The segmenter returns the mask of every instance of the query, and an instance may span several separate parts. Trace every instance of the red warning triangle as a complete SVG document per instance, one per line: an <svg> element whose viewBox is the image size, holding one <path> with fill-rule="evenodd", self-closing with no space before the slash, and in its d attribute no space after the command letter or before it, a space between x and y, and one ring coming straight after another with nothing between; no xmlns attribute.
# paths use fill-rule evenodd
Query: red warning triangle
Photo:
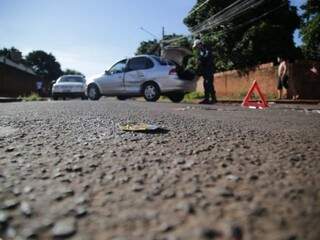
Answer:
<svg viewBox="0 0 320 240"><path fill-rule="evenodd" d="M268 103L261 90L256 80L254 82L247 95L244 99L243 103L242 104L243 107L253 108L260 109L268 108L269 107ZM256 90L260 98L261 99L257 101L252 99L253 93L254 95L255 90Z"/></svg>

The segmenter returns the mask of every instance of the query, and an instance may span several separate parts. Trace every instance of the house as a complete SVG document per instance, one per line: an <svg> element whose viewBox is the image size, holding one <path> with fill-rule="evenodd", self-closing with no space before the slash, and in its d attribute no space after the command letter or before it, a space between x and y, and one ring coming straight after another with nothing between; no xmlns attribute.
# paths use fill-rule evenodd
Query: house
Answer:
<svg viewBox="0 0 320 240"><path fill-rule="evenodd" d="M9 97L28 96L33 92L37 92L36 83L40 81L40 77L36 75L34 71L30 68L20 63L17 63L7 58L0 56L0 97Z"/></svg>

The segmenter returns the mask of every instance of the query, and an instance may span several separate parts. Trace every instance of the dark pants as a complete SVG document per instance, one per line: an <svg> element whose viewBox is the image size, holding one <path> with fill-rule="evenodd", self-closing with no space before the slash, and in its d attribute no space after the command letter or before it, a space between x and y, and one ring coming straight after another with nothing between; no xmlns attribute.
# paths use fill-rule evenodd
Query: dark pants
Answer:
<svg viewBox="0 0 320 240"><path fill-rule="evenodd" d="M214 83L214 74L210 73L205 73L207 74L203 74L204 81L205 99L206 100L210 100L210 96L212 101L216 101L216 98L214 86L213 81Z"/></svg>

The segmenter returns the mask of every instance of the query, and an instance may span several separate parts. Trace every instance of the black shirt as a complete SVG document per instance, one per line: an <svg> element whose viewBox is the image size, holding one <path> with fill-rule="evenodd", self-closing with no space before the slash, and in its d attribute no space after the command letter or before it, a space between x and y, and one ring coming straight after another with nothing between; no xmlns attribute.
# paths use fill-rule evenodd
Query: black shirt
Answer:
<svg viewBox="0 0 320 240"><path fill-rule="evenodd" d="M212 51L208 47L204 46L200 49L199 58L199 69L201 74L213 74L214 72L214 67Z"/></svg>

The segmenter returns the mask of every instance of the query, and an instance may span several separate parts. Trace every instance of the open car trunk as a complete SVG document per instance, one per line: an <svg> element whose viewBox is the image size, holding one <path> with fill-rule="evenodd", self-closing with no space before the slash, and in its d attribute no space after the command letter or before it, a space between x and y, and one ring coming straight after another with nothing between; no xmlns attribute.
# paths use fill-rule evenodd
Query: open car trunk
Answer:
<svg viewBox="0 0 320 240"><path fill-rule="evenodd" d="M168 46L163 49L163 50L161 54L161 57L169 60L175 63L177 69L177 73L180 79L185 80L189 80L191 81L195 79L196 75L193 71L186 69L187 62L188 58L192 56L192 52L189 50L185 48L181 47L176 47Z"/></svg>

